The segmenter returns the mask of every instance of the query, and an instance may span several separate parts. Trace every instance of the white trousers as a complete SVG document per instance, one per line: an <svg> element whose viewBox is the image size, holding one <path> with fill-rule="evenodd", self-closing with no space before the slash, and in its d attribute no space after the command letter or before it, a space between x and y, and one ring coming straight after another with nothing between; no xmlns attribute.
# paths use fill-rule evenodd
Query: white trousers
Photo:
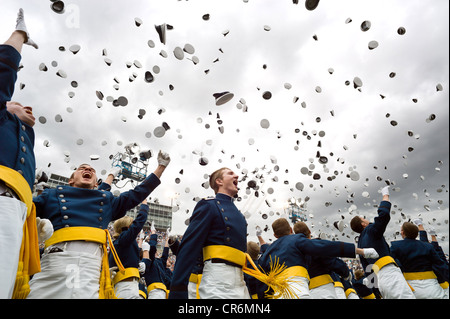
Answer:
<svg viewBox="0 0 450 319"><path fill-rule="evenodd" d="M304 277L296 276L292 276L294 277L290 277L291 282L289 286L295 295L296 293L297 299L312 299L309 287L309 279ZM282 296L282 297L278 299L286 299L290 296Z"/></svg>
<svg viewBox="0 0 450 319"><path fill-rule="evenodd" d="M0 299L10 299L13 293L22 241L23 233L23 226L27 216L27 209L26 204L17 199L4 196L0 196Z"/></svg>
<svg viewBox="0 0 450 319"><path fill-rule="evenodd" d="M241 268L236 267L222 263L213 263L209 260L204 263L202 279L198 288L200 299L251 299L244 279L243 273Z"/></svg>
<svg viewBox="0 0 450 319"><path fill-rule="evenodd" d="M443 289L444 291L444 298L442 299L449 299L449 288Z"/></svg>
<svg viewBox="0 0 450 319"><path fill-rule="evenodd" d="M148 296L147 299L167 299L167 296L166 291L165 291L161 289L155 288L148 292Z"/></svg>
<svg viewBox="0 0 450 319"><path fill-rule="evenodd" d="M126 280L118 282L114 285L114 288L115 294L118 299L139 299L141 298L139 294L139 281L136 277L132 280L128 281Z"/></svg>
<svg viewBox="0 0 450 319"><path fill-rule="evenodd" d="M32 299L98 299L99 295L99 286L102 258L102 246L96 243L81 241L70 241L72 242L59 243L48 247L42 256L41 261L41 272L34 275L30 282L30 293L27 298ZM64 251L50 253L50 249L57 246Z"/></svg>
<svg viewBox="0 0 450 319"><path fill-rule="evenodd" d="M334 287L337 298L338 299L347 299L347 297L343 288L341 287Z"/></svg>
<svg viewBox="0 0 450 319"><path fill-rule="evenodd" d="M413 288L416 299L445 299L445 294L444 290L438 283L437 279L426 279L422 280L408 280L408 282Z"/></svg>
<svg viewBox="0 0 450 319"><path fill-rule="evenodd" d="M394 264L388 264L380 269L377 275L378 285L381 295L383 299L415 299L414 294L406 281L401 271L401 269Z"/></svg>
<svg viewBox="0 0 450 319"><path fill-rule="evenodd" d="M188 285L188 299L197 299L197 283L191 282L189 282Z"/></svg>
<svg viewBox="0 0 450 319"><path fill-rule="evenodd" d="M334 283L328 283L312 289L310 289L310 294L312 299L338 299L335 290Z"/></svg>

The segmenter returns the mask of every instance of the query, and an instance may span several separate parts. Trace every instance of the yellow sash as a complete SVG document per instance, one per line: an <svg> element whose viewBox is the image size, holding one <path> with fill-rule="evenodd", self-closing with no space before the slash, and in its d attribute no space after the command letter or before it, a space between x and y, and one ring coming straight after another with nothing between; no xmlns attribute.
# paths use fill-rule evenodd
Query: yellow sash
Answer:
<svg viewBox="0 0 450 319"><path fill-rule="evenodd" d="M446 282L440 283L440 285L442 288L443 289L448 289L449 288L449 284L446 280Z"/></svg>
<svg viewBox="0 0 450 319"><path fill-rule="evenodd" d="M324 285L329 283L333 283L334 282L330 275L328 274L323 274L325 275L316 276L310 279L309 286L310 289L313 289Z"/></svg>
<svg viewBox="0 0 450 319"><path fill-rule="evenodd" d="M426 271L424 272L409 272L403 273L404 276L406 280L418 280L431 279L435 279L437 278L434 272L432 271Z"/></svg>
<svg viewBox="0 0 450 319"><path fill-rule="evenodd" d="M297 298L295 293L291 288L289 284L296 281L295 277L303 277L309 279L308 271L302 266L287 267L283 264L279 264L277 257L275 261L270 260L270 271L266 273L261 271L255 264L251 258L250 255L232 247L221 245L211 245L203 248L203 258L205 261L213 258L220 258L234 263L242 267L243 272L255 278L264 283L269 287L267 291L271 288L273 290L273 294L268 297L279 298L282 296L286 298ZM251 268L246 265L248 261L250 264Z"/></svg>
<svg viewBox="0 0 450 319"><path fill-rule="evenodd" d="M139 294L143 299L147 299L147 295L145 291L139 290Z"/></svg>
<svg viewBox="0 0 450 319"><path fill-rule="evenodd" d="M147 289L147 293L155 289L160 289L165 291L166 295L166 300L168 297L168 292L167 288L163 283L159 282L155 282L151 284L150 284Z"/></svg>
<svg viewBox="0 0 450 319"><path fill-rule="evenodd" d="M357 292L352 288L348 288L345 292L346 298L348 298L348 297L351 293L355 293L353 294L357 295Z"/></svg>
<svg viewBox="0 0 450 319"><path fill-rule="evenodd" d="M121 271L117 272L113 280L113 285L117 284L119 282L129 278L135 277L138 279L140 278L140 274L138 269L133 267L128 267L130 268L125 268L124 271Z"/></svg>
<svg viewBox="0 0 450 319"><path fill-rule="evenodd" d="M373 294L375 293L371 293L371 294L364 297L361 298L363 299L376 299L375 295Z"/></svg>
<svg viewBox="0 0 450 319"><path fill-rule="evenodd" d="M396 264L394 259L392 257L388 256L383 256L385 257L380 258L377 260L372 268L372 270L376 273L374 274L378 274L379 270L380 270L385 266L391 263L392 263Z"/></svg>
<svg viewBox="0 0 450 319"><path fill-rule="evenodd" d="M201 281L202 275L203 274L199 274L191 273L189 280L189 282L196 284L196 299L200 299L198 291L198 288Z"/></svg>
<svg viewBox="0 0 450 319"><path fill-rule="evenodd" d="M385 256L381 258L380 258L377 260L372 268L372 269L376 275L379 271L385 266L392 263L397 266L397 265L394 259L390 256ZM414 288L408 283L407 283L411 290L414 291Z"/></svg>
<svg viewBox="0 0 450 319"><path fill-rule="evenodd" d="M30 276L41 271L40 264L39 246L36 221L36 213L35 206L32 200L32 193L28 183L22 175L16 171L5 166L0 165L0 179L19 196L20 200L26 204L27 208L27 217L23 227L23 235L18 264L18 269L16 275L16 279L12 299L25 299L30 292L29 281Z"/></svg>
<svg viewBox="0 0 450 319"><path fill-rule="evenodd" d="M342 282L339 281L335 281L334 284L335 287L345 288L344 287L343 285Z"/></svg>
<svg viewBox="0 0 450 319"><path fill-rule="evenodd" d="M246 254L238 249L229 246L221 245L211 245L203 248L203 260L205 261L214 258L218 258L223 259L236 264L243 267L246 263Z"/></svg>
<svg viewBox="0 0 450 319"><path fill-rule="evenodd" d="M107 242L109 242L110 251L114 258L119 270L118 274L121 272L125 272L125 269L121 263L116 251L115 251L112 239L107 229L103 229L90 227L66 227L56 230L51 237L45 242L45 248L59 242L81 240L99 243L103 245L102 269L100 276L100 282L99 299L114 299L116 298L111 280L107 250Z"/></svg>

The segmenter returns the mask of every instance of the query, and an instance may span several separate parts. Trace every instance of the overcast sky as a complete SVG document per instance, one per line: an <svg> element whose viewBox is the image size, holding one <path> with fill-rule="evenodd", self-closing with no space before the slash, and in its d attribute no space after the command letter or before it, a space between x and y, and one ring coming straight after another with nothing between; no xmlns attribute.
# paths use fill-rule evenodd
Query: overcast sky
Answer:
<svg viewBox="0 0 450 319"><path fill-rule="evenodd" d="M309 225L316 236L323 232L328 238L354 242L355 235L347 224L355 214L365 215L373 221L381 196L378 190L391 181L392 218L385 235L388 240L398 239L401 223L422 216L427 230L435 228L444 250L448 253L449 121L449 2L445 0L321 1L314 11L307 11L302 0L297 4L287 0L180 1L172 0L144 1L65 1L65 13L52 12L51 1L22 1L4 0L2 4L0 24L5 41L14 27L18 8L23 7L30 35L40 48L23 47L22 62L13 99L32 106L36 120L36 165L48 172L68 176L81 162L93 165L102 179L113 165L109 157L123 151L126 144L136 142L144 149L150 148L155 155L149 162L149 174L157 166L156 155L160 149L169 153L172 160L162 179L162 183L151 196L162 204L175 205L172 232L182 234L198 199L213 195L213 190L203 186L211 172L223 166L229 167L241 176L238 206L247 217L249 240L255 240L256 224L267 230L262 236L268 241L273 239L270 225L276 218L285 217L288 200L292 198L306 206ZM222 105L216 105L213 93L233 92L234 98ZM174 27L166 31L166 44L161 43L154 26L164 23ZM196 50L179 59L173 54L176 47L183 48L188 43ZM154 132L164 121L170 127L161 138ZM341 234L332 223L342 219L347 226ZM114 106L111 101L126 96L127 106ZM143 81L148 70L155 76L152 84ZM123 181L112 189L123 191L130 186ZM361 23L370 21L370 29L362 32ZM75 55L69 50L74 44L82 48ZM362 86L354 88L355 76L361 80ZM48 71L39 71L41 62L47 66ZM318 155L326 157L327 163L319 162ZM146 112L142 119L138 118L140 108ZM207 165L199 165L200 157L207 160ZM99 100L96 91L101 91L105 99ZM400 26L407 30L402 36L398 32ZM247 187L254 180L257 190ZM265 92L272 93L269 99L262 98ZM99 160L91 160L90 155L100 155ZM368 49L373 40L378 46ZM67 76L57 76L61 69ZM143 22L136 26L136 17Z"/></svg>

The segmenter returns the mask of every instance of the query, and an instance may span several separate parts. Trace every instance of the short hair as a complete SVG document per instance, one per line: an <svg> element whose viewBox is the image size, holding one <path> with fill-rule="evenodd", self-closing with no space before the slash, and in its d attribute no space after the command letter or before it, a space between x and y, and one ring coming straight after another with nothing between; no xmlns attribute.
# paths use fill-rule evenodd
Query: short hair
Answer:
<svg viewBox="0 0 450 319"><path fill-rule="evenodd" d="M307 237L312 233L306 224L305 222L300 221L296 223L295 222L293 229L295 234L299 234L299 233L303 234Z"/></svg>
<svg viewBox="0 0 450 319"><path fill-rule="evenodd" d="M114 236L112 237L116 238L119 237L120 234L132 224L133 220L133 218L129 216L125 216L115 221L113 225L114 232Z"/></svg>
<svg viewBox="0 0 450 319"><path fill-rule="evenodd" d="M217 194L219 187L216 182L217 179L221 179L223 176L223 171L230 168L224 167L221 168L215 171L210 175L209 184L210 186L214 191Z"/></svg>
<svg viewBox="0 0 450 319"><path fill-rule="evenodd" d="M279 238L280 237L288 235L290 235L291 231L291 228L288 221L284 218L279 218L272 223L272 228L275 236Z"/></svg>
<svg viewBox="0 0 450 319"><path fill-rule="evenodd" d="M247 243L247 252L250 256L253 259L251 260L255 260L257 259L260 252L260 248L258 244L256 242L250 241L248 242Z"/></svg>
<svg viewBox="0 0 450 319"><path fill-rule="evenodd" d="M404 222L402 226L403 233L407 239L415 239L418 235L419 231L418 227L414 224L410 222Z"/></svg>
<svg viewBox="0 0 450 319"><path fill-rule="evenodd" d="M359 268L354 271L355 279L358 280L364 277L364 275L365 275L363 270Z"/></svg>
<svg viewBox="0 0 450 319"><path fill-rule="evenodd" d="M350 223L351 229L356 232L361 234L364 229L364 227L362 225L362 220L360 216L356 216L354 217L353 217Z"/></svg>

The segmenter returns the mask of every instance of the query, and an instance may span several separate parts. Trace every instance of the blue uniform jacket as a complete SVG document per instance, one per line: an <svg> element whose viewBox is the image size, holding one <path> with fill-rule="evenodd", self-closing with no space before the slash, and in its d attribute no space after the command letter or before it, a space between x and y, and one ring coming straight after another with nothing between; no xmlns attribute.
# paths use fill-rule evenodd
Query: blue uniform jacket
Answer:
<svg viewBox="0 0 450 319"><path fill-rule="evenodd" d="M327 274L331 275L332 271L336 273L340 276L344 278L348 277L349 271L347 264L343 260L336 257L320 256L310 256L309 262L307 267L310 278L322 275ZM320 241L320 239L312 239L315 241Z"/></svg>
<svg viewBox="0 0 450 319"><path fill-rule="evenodd" d="M271 244L260 258L259 263L266 272L270 270L270 260L275 261L278 257L280 265L284 263L286 267L301 266L307 269L307 256L349 257L354 259L355 255L355 245L348 243L336 241L320 240L313 240L309 239L303 234L291 234L279 238Z"/></svg>
<svg viewBox="0 0 450 319"><path fill-rule="evenodd" d="M169 248L165 247L161 258L156 258L155 254L157 250L156 246L157 244L157 234L151 234L149 243L150 245L149 258L144 258L141 260L145 263L146 267L144 275L145 281L147 286L148 286L155 282L166 283L166 270L165 272Z"/></svg>
<svg viewBox="0 0 450 319"><path fill-rule="evenodd" d="M434 271L440 283L447 280L448 267L438 255L431 244L429 243L414 239L405 238L403 240L391 242L391 254L393 258L397 260L402 271L403 272L417 272Z"/></svg>
<svg viewBox="0 0 450 319"><path fill-rule="evenodd" d="M137 216L127 230L121 232L118 238L114 240L114 247L124 268L130 268L128 267L138 268L140 260L139 252L140 254L140 249L137 243L136 239L139 233L142 229L147 219L149 208L148 204L141 204L139 212ZM116 263L112 254L109 254L109 263L110 267L116 266Z"/></svg>
<svg viewBox="0 0 450 319"><path fill-rule="evenodd" d="M14 90L15 83L17 79L17 72L21 56L19 52L11 46L7 45L0 45L0 135L1 139L0 146L0 165L6 166L20 173L28 183L32 191L35 179L35 171L36 167L34 151L34 145L35 137L33 128L24 123L15 115L8 112L6 108L6 102L11 100Z"/></svg>
<svg viewBox="0 0 450 319"><path fill-rule="evenodd" d="M358 244L358 248L374 248L377 252L380 258L386 256L390 256L389 246L386 241L384 237L384 233L388 224L390 220L390 215L391 203L387 201L381 201L381 202L378 208L378 216L374 218L374 223L370 223L362 232L359 237ZM367 274L371 272L368 270L367 266L375 263L378 259L367 259L360 255L360 260L364 270Z"/></svg>
<svg viewBox="0 0 450 319"><path fill-rule="evenodd" d="M219 193L212 199L204 199L198 202L190 219L190 223L184 234L177 254L177 258L174 269L169 298L176 298L187 299L188 295L187 288L190 275L193 269L198 262L198 258L202 258L202 248L211 245L223 245L232 247L246 253L247 223L244 216L236 207L231 197L224 194Z"/></svg>
<svg viewBox="0 0 450 319"><path fill-rule="evenodd" d="M140 184L133 189L122 193L117 198L110 191L85 189L67 186L59 186L54 189L46 189L38 196L33 199L36 206L36 211L37 217L49 219L52 223L55 231L63 227L82 226L106 229L110 221L115 220L124 216L128 210L136 206L144 200L160 183L159 178L152 173Z"/></svg>

